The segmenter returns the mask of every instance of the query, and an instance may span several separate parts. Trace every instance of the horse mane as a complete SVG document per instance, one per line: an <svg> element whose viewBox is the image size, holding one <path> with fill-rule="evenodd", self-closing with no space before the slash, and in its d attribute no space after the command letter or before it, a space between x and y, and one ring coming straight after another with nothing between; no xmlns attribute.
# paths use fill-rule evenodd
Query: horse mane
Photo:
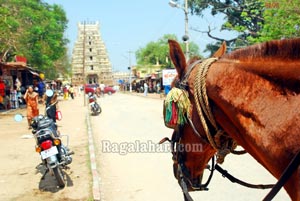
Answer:
<svg viewBox="0 0 300 201"><path fill-rule="evenodd" d="M187 67L188 66L195 62L199 60L201 60L201 58L197 56L193 56L195 57L190 58L187 63Z"/></svg>
<svg viewBox="0 0 300 201"><path fill-rule="evenodd" d="M241 60L258 59L278 59L299 60L300 58L300 38L295 38L297 39L292 39L274 40L267 42L250 46L245 48L236 50L231 53L225 55L221 58L228 59L233 59L243 61Z"/></svg>

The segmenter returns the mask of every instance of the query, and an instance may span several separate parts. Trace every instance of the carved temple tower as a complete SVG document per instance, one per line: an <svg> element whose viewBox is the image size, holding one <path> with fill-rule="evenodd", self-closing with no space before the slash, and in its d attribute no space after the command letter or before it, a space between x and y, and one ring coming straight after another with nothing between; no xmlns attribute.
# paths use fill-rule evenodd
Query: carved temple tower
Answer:
<svg viewBox="0 0 300 201"><path fill-rule="evenodd" d="M97 84L103 83L106 85L113 85L113 80L111 64L108 56L104 42L102 40L100 33L100 27L99 22L84 22L82 23L78 23L78 36L73 49L72 60L72 84L80 85L85 83L90 84L98 83Z"/></svg>

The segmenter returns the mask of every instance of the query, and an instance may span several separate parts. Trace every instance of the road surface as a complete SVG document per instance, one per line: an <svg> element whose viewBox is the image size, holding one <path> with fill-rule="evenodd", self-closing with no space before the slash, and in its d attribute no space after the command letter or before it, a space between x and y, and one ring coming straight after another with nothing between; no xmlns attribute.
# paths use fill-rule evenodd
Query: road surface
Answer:
<svg viewBox="0 0 300 201"><path fill-rule="evenodd" d="M94 139L96 150L97 167L100 177L101 201L182 201L182 193L172 172L172 162L168 144L160 146L156 144L164 137L170 137L172 131L164 126L162 114L162 108L163 100L118 93L98 99L104 111L98 116L91 116ZM83 97L76 97L75 100L60 101L60 105L63 115L63 120L57 123L61 132L70 135L70 148L75 151L74 159L67 174L68 178L67 186L63 189L57 189L55 179L48 175L45 180L40 180L41 172L36 168L40 161L39 155L34 151L34 140L26 126L26 119L20 123L14 122L11 115L0 115L0 156L1 160L0 167L0 201L35 201L39 200L70 201L92 201L92 179L88 151L88 139L86 125L86 109L83 105ZM268 190L253 190L231 183L216 172L215 173L208 192L200 192L190 193L195 200L224 201L254 201L261 200L267 194ZM254 160L249 156L235 156L229 155L222 166L236 176L251 183L272 183L276 180L268 173ZM279 201L290 200L283 189L274 200ZM20 112L25 114L24 110Z"/></svg>

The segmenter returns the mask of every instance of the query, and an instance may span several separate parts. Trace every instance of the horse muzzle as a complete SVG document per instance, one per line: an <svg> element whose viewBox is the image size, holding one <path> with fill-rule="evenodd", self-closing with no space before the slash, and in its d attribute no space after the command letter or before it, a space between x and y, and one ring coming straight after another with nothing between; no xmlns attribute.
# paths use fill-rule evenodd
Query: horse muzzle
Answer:
<svg viewBox="0 0 300 201"><path fill-rule="evenodd" d="M207 186L205 183L203 186L202 181L203 177L203 173L196 178L191 178L190 175L190 171L183 165L177 164L179 163L174 162L173 166L173 170L174 176L178 181L179 185L183 188L182 184L185 183L186 187L189 192L194 191L199 191L208 190Z"/></svg>

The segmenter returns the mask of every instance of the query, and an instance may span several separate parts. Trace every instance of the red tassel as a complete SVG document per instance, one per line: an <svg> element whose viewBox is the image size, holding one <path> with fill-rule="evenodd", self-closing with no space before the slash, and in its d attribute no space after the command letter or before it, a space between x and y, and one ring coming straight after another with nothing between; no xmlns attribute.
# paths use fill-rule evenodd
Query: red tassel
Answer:
<svg viewBox="0 0 300 201"><path fill-rule="evenodd" d="M177 124L178 116L176 105L173 101L172 106L172 116L170 122L171 125L176 125Z"/></svg>

